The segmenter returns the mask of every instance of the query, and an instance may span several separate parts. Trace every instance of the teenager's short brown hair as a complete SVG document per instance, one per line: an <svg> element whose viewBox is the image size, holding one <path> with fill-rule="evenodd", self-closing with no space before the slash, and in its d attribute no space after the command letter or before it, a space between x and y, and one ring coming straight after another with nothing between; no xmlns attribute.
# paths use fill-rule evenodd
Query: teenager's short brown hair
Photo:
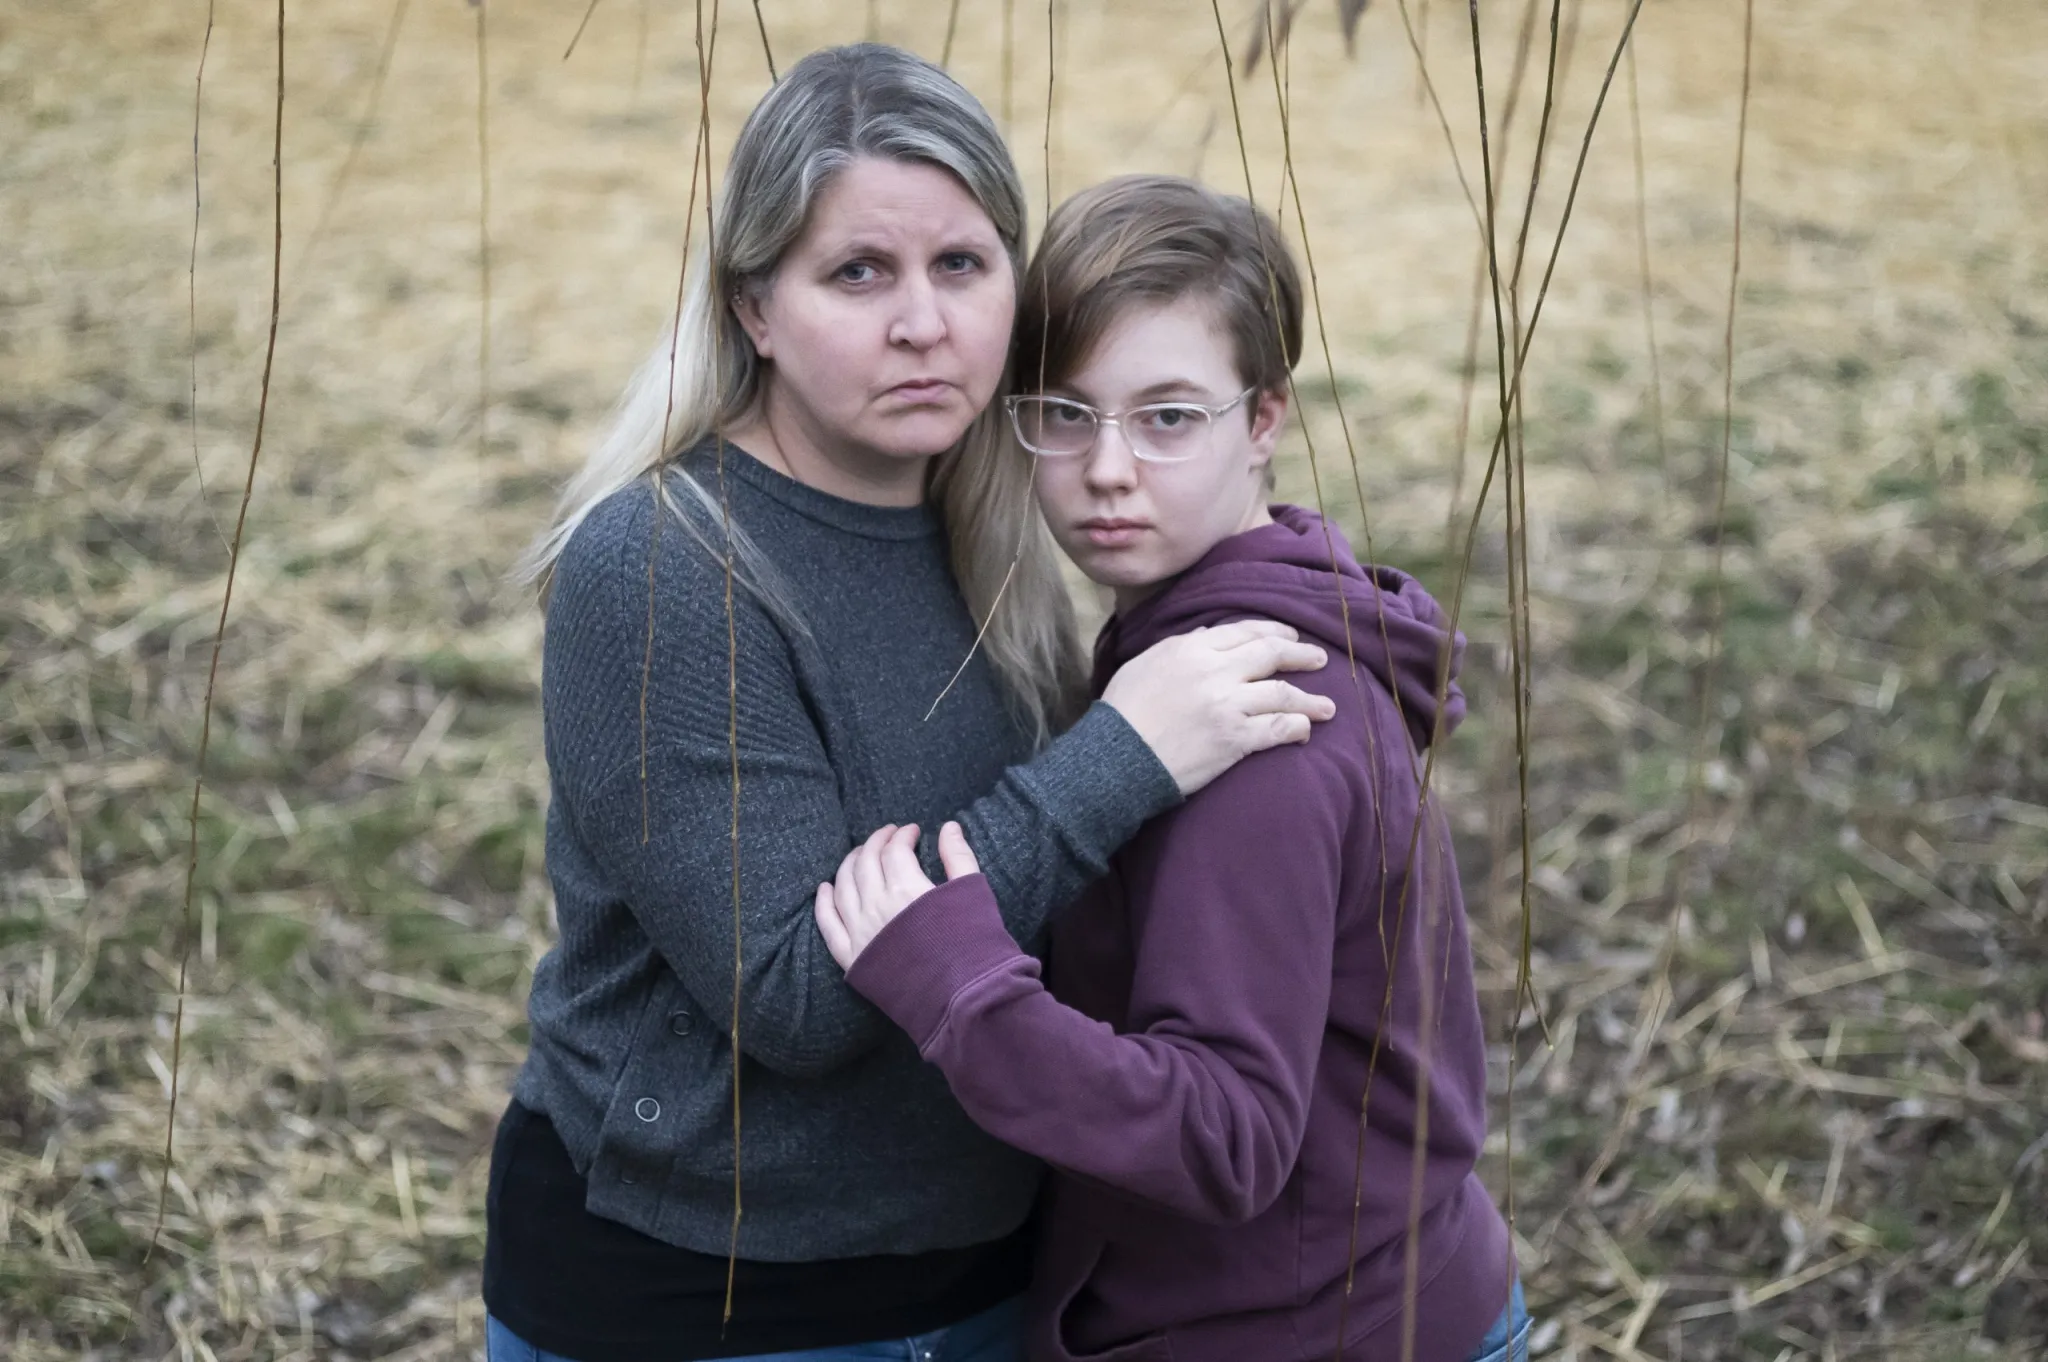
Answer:
<svg viewBox="0 0 2048 1362"><path fill-rule="evenodd" d="M1022 389L1068 382L1122 311L1135 301L1166 305L1191 296L1211 300L1243 383L1269 392L1284 389L1302 346L1302 289L1292 255L1272 218L1244 198L1217 193L1187 178L1128 174L1074 194L1054 212L1020 289L1013 352L1015 381Z"/></svg>

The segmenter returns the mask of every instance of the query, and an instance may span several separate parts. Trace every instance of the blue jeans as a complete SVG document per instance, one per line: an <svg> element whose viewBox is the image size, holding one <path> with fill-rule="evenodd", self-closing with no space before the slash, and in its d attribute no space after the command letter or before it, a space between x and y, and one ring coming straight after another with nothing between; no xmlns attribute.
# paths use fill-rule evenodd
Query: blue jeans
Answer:
<svg viewBox="0 0 2048 1362"><path fill-rule="evenodd" d="M1512 1288L1509 1303L1468 1362L1527 1362L1532 1321L1525 1304L1522 1286L1518 1278Z"/></svg>
<svg viewBox="0 0 2048 1362"><path fill-rule="evenodd" d="M755 1354L725 1362L1023 1362L1022 1300L1019 1296L951 1326L915 1336L801 1351ZM487 1362L574 1362L567 1358L541 1350L520 1338L493 1316L487 1322Z"/></svg>

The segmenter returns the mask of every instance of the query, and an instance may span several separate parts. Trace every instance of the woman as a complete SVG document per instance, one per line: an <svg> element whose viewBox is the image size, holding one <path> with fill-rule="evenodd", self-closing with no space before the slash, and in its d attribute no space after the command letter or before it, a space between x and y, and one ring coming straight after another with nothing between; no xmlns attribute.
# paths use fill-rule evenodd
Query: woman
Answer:
<svg viewBox="0 0 2048 1362"><path fill-rule="evenodd" d="M1356 658L1306 681L1338 709L1310 743L1253 756L1145 827L1053 929L1049 982L1003 929L1002 886L976 873L974 829L947 822L938 841L949 883L936 890L912 855L917 827L878 830L816 894L819 929L853 985L905 1028L984 1129L1055 1166L1028 1329L1034 1362L1302 1362L1334 1356L1428 1362L1505 1358L1527 1340L1506 1225L1474 1172L1485 1134L1483 1046L1457 874L1441 809L1420 790L1420 751L1462 717L1454 637L1437 606L1411 577L1358 563L1333 527L1300 507L1266 505L1267 478L1301 345L1301 286L1277 226L1250 204L1171 177L1127 177L1078 194L1053 216L1023 289L1015 365L1043 386L1011 401L1018 441L1038 459L1037 497L1059 546L1117 602L1097 647L1096 680L1156 642L1228 620L1270 615Z"/></svg>
<svg viewBox="0 0 2048 1362"><path fill-rule="evenodd" d="M1003 387L1025 222L1021 183L987 113L941 70L893 48L860 45L806 57L760 101L733 149L709 267L693 282L675 342L651 357L527 565L548 587L543 696L551 790L547 850L561 939L535 969L530 1048L493 1150L484 1287L493 1362L552 1356L596 1362L752 1357L1014 1358L1038 1164L978 1130L900 1032L848 988L810 924L811 888L888 813L959 819L975 839L1017 941L1029 942L1139 825L1256 749L1304 739L1331 704L1267 676L1321 666L1327 653L1264 621L1173 641L1130 661L1090 705L1055 564L990 405Z"/></svg>

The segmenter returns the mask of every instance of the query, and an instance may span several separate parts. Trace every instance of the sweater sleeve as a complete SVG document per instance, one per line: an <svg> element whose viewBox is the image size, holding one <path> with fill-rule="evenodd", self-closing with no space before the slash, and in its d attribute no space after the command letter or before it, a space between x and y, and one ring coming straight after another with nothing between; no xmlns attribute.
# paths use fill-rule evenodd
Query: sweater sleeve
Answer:
<svg viewBox="0 0 2048 1362"><path fill-rule="evenodd" d="M1009 934L1021 942L1032 943L1050 916L1106 870L1111 856L1148 820L1180 803L1178 787L1152 750L1113 707L1098 701L1069 729L1028 762L1009 768L992 791L958 815L962 828L987 877ZM919 842L928 875L939 878L935 835Z"/></svg>
<svg viewBox="0 0 2048 1362"><path fill-rule="evenodd" d="M856 961L848 979L910 1034L976 1122L999 1138L1070 1171L1204 1222L1241 1224L1277 1199L1298 1157L1328 1013L1349 793L1339 775L1303 748L1285 748L1248 759L1178 810L1148 827L1120 861L1130 900L1136 967L1124 1033L1060 1003L1043 987L1037 963L1010 943L985 880L972 876L936 888L893 921Z"/></svg>
<svg viewBox="0 0 2048 1362"><path fill-rule="evenodd" d="M723 570L666 517L655 521L650 496L602 507L571 540L556 568L544 643L543 699L551 775L576 837L705 1017L723 1029L737 1021L742 1052L771 1069L797 1076L821 1075L856 1059L888 1034L887 1021L850 989L814 926L815 891L869 827L854 828L786 637L768 613L743 590L734 593L729 636ZM1013 919L1023 940L1100 868L1145 817L1179 796L1156 756L1115 712L1101 706L1034 760L1014 768L960 817L998 885L1014 899Z"/></svg>

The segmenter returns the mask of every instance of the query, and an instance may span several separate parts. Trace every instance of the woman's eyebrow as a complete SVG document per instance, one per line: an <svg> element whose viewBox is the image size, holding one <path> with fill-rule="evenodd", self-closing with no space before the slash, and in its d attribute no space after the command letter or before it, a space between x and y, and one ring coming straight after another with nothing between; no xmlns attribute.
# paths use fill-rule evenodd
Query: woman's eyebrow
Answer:
<svg viewBox="0 0 2048 1362"><path fill-rule="evenodd" d="M898 249L880 237L852 236L828 244L830 248L822 253L835 259L859 257L876 257L895 259Z"/></svg>

